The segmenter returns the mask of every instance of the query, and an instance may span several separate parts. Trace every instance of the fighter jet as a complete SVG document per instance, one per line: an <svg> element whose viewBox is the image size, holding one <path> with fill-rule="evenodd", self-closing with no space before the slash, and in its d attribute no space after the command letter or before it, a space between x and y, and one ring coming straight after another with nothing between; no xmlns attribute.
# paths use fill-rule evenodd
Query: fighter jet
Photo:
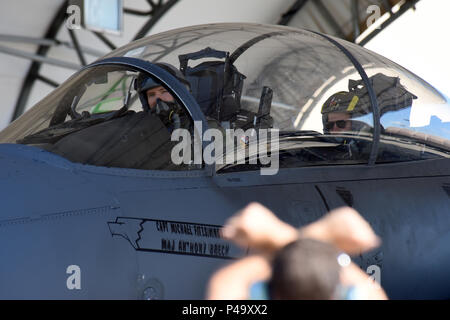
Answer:
<svg viewBox="0 0 450 320"><path fill-rule="evenodd" d="M0 218L0 299L204 299L207 280L215 270L232 260L247 255L246 251L220 238L220 229L230 216L250 202L257 201L274 211L280 219L296 227L315 221L332 209L341 206L351 206L360 212L382 239L382 245L373 251L352 257L354 261L384 287L390 299L450 298L450 159L450 105L446 97L422 79L395 63L359 46L322 34L281 26L236 23L194 26L147 37L124 46L79 71L0 133L0 189L3 196Z"/></svg>

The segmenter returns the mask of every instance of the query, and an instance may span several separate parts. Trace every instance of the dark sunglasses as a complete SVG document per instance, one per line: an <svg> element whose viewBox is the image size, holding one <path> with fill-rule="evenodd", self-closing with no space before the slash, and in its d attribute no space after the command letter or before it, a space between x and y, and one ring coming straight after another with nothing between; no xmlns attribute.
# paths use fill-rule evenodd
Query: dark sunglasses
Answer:
<svg viewBox="0 0 450 320"><path fill-rule="evenodd" d="M346 127L347 123L350 120L338 120L336 121L331 121L326 123L326 129L329 130L334 128L335 124L336 124L338 128L343 129Z"/></svg>

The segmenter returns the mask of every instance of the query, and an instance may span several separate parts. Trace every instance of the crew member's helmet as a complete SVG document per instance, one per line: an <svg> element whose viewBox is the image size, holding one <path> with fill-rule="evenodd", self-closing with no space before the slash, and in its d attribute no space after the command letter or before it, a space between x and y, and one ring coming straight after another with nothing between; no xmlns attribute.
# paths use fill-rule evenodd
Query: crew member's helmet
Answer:
<svg viewBox="0 0 450 320"><path fill-rule="evenodd" d="M321 111L324 130L326 132L330 131L327 128L328 118L329 113L345 113L350 115L350 118L354 118L361 115L360 105L361 103L359 96L353 92L340 91L336 93L329 97L322 107Z"/></svg>
<svg viewBox="0 0 450 320"><path fill-rule="evenodd" d="M355 93L343 91L336 93L329 97L322 107L321 112L322 114L337 113L337 112L344 113L353 113L359 101L359 97Z"/></svg>
<svg viewBox="0 0 450 320"><path fill-rule="evenodd" d="M322 107L321 111L325 134L327 133L326 126L328 122L328 115L331 113L348 113L352 119L357 118L372 113L371 104L368 90L362 80L349 80L349 91L344 91L338 92L329 97ZM411 107L414 99L418 99L415 95L406 90L404 86L400 84L400 79L397 77L390 77L379 73L369 78L369 80L376 96L380 117L389 112ZM361 130L361 126L364 122L352 120L352 130Z"/></svg>
<svg viewBox="0 0 450 320"><path fill-rule="evenodd" d="M140 100L144 109L150 109L147 98L146 92L150 89L161 86L163 85L157 80L144 73L140 73L136 80L135 84L135 88L139 95ZM171 64L158 62L154 64L168 72L182 83L190 90L190 85L180 70L179 70Z"/></svg>

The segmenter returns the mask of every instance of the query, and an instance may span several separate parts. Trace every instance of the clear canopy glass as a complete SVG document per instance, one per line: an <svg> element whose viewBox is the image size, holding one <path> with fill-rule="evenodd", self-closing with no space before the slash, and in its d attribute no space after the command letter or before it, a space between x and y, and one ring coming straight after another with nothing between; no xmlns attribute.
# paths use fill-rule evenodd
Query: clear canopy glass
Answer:
<svg viewBox="0 0 450 320"><path fill-rule="evenodd" d="M371 156L376 163L436 159L450 156L450 106L446 98L420 78L389 60L351 43L335 39L342 47L337 46L322 35L286 27L250 24L212 24L179 29L152 36L129 44L108 54L105 58L120 57L133 58L159 65L187 87L197 104L190 103L185 94L161 80L159 75L135 67L129 63L88 67L72 77L1 133L0 143L20 143L39 147L77 162L95 165L141 169L182 170L201 169L198 165L175 165L170 163L170 134L181 124L167 123L151 104L150 91L142 91L138 79L152 79L173 97L170 102L178 105L176 114L185 119L184 127L192 133L193 123L199 119L192 110L201 110L208 126L224 132L233 129L254 130L279 129L280 167L359 164L370 163ZM255 169L260 165L249 166L236 163L216 165L218 172ZM143 134L153 153L144 152L143 140L132 141ZM148 130L144 113L157 118L147 123L155 130ZM158 134L159 141L151 141ZM219 151L215 156L226 156ZM167 154L156 157L157 152ZM363 72L358 71L358 66L362 66Z"/></svg>

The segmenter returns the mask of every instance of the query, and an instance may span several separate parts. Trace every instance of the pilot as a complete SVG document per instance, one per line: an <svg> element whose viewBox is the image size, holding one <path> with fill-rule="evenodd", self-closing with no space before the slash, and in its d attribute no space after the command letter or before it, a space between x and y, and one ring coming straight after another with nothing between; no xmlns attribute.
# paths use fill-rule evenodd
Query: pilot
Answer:
<svg viewBox="0 0 450 320"><path fill-rule="evenodd" d="M360 120L355 119L361 117L369 113L368 104L366 97L361 97L354 91L347 92L343 91L336 93L329 97L323 105L321 110L323 126L323 133L340 145L335 147L333 153L326 156L331 157L336 160L357 160L366 157L370 149L370 143L368 144L365 139L359 139L364 136L367 137L371 135L373 131L371 126Z"/></svg>
<svg viewBox="0 0 450 320"><path fill-rule="evenodd" d="M356 107L359 101L359 97L356 94L348 92L342 91L332 95L324 104L321 110L324 132L326 134L330 133L333 134L344 132L349 132L353 130L352 119Z"/></svg>
<svg viewBox="0 0 450 320"><path fill-rule="evenodd" d="M144 111L149 111L158 115L164 124L168 127L169 131L172 131L181 127L187 128L189 120L189 118L175 98L172 95L160 82L145 74L141 73L137 78L135 84L135 88L138 93ZM189 83L180 71L173 66L167 63L157 63L155 64L168 72L186 86L189 91L190 88Z"/></svg>
<svg viewBox="0 0 450 320"><path fill-rule="evenodd" d="M360 120L354 119L372 113L372 109L368 90L362 80L349 80L349 91L343 91L333 94L324 104L321 111L324 129L325 134L331 133L336 134L344 132L352 132L360 134L364 132L370 133L374 130L370 125ZM406 89L400 82L399 77L391 77L378 73L369 78L376 96L380 118L386 113L410 107L417 97ZM384 127L380 126L381 132L384 132Z"/></svg>

